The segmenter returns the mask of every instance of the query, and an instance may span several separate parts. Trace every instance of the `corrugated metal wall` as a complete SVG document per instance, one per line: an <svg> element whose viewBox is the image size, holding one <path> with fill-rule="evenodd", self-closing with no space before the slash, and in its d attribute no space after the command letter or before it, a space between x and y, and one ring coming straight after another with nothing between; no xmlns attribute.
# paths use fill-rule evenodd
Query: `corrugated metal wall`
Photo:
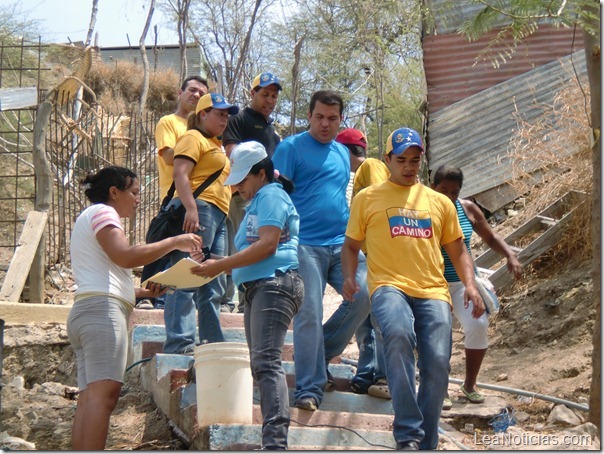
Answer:
<svg viewBox="0 0 604 454"><path fill-rule="evenodd" d="M180 73L180 48L175 44L174 46L158 46L156 49L150 46L146 48L150 70L162 70L171 69L178 74ZM100 55L103 62L108 64L116 60L126 60L142 65L142 59L139 47L113 47L109 48L99 48ZM191 46L187 48L187 76L197 75L206 76L203 72L201 51L198 46Z"/></svg>
<svg viewBox="0 0 604 454"><path fill-rule="evenodd" d="M486 48L489 40L496 36L496 30L484 36L479 41L469 42L462 35L452 34L426 36L423 41L424 63L428 92L428 111L434 113L452 104L500 83L539 67L583 48L582 31L563 28L557 28L547 25L542 25L537 32L526 39L507 62L495 68L491 61L476 60L481 51ZM504 52L508 50L504 44L494 47L494 52ZM573 35L575 35L575 41L573 45Z"/></svg>
<svg viewBox="0 0 604 454"><path fill-rule="evenodd" d="M549 103L573 73L572 62L586 85L586 72L583 48L582 29L557 28L548 24L541 24L537 32L523 41L511 59L495 68L491 61L478 61L477 57L499 30L493 31L476 42L469 42L457 31L463 22L476 14L483 6L470 3L466 0L454 2L447 0L425 0L425 4L431 8L434 18L434 28L425 32L423 39L424 66L428 93L427 143L431 170L444 163L461 167L466 176L462 193L464 197L474 196L483 206L491 211L498 209L518 196L505 184L512 175L508 155L508 147L516 127L515 111L528 119L543 113L536 106L540 103ZM508 50L506 44L501 44L496 50Z"/></svg>
<svg viewBox="0 0 604 454"><path fill-rule="evenodd" d="M511 175L508 153L510 140L514 135L517 125L515 114L517 109L527 121L543 114L541 105L552 104L555 95L562 85L570 80L576 70L583 84L587 85L584 51L574 53L572 62L569 56L542 66L536 69L485 90L456 103L430 116L428 130L429 136L430 168L434 169L443 164L457 165L464 171L465 180L461 196L466 197L479 194L499 186L509 179ZM484 204L491 212L514 199L514 194L501 193L501 197ZM573 146L572 141L568 145L569 149Z"/></svg>

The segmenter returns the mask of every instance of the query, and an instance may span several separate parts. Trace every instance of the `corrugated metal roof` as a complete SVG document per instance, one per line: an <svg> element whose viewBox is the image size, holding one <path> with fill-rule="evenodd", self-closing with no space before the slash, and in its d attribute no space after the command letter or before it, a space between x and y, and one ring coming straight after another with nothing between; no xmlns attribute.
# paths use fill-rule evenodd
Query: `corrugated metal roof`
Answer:
<svg viewBox="0 0 604 454"><path fill-rule="evenodd" d="M435 30L436 34L440 34L455 33L466 18L475 16L480 10L484 9L484 5L472 3L468 0L425 0L425 5L429 7L433 13L435 25Z"/></svg>
<svg viewBox="0 0 604 454"><path fill-rule="evenodd" d="M480 52L486 48L490 40L496 35L497 31L493 31L474 42L468 42L463 36L455 34L428 36L423 39L424 66L428 93L428 111L432 114L452 104L482 91L497 84L570 54L570 53L583 48L582 31L543 25L534 34L528 37L519 45L511 59L495 68L491 61L475 60ZM507 45L501 44L493 48L497 52L507 52Z"/></svg>
<svg viewBox="0 0 604 454"><path fill-rule="evenodd" d="M508 146L517 126L514 114L517 110L525 119L535 118L543 113L538 106L543 103L552 103L554 96L564 83L570 80L573 72L571 57L567 56L487 89L445 108L430 116L428 130L428 146L430 158L430 168L435 169L444 163L460 167L464 172L464 185L461 196L467 197L489 190L505 183L511 177L508 153ZM572 54L572 61L581 81L587 85L584 50Z"/></svg>

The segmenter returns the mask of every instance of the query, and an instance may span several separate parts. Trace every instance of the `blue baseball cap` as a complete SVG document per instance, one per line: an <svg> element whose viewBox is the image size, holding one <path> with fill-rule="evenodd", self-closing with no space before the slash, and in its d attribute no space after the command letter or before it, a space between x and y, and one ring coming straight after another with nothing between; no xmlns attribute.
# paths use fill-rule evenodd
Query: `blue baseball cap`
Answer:
<svg viewBox="0 0 604 454"><path fill-rule="evenodd" d="M270 85L277 85L278 90L282 90L278 77L269 72L263 72L254 78L251 87L253 89L257 87L262 87L260 88L266 87Z"/></svg>
<svg viewBox="0 0 604 454"><path fill-rule="evenodd" d="M196 110L196 114L203 110L209 108L213 108L223 110L228 110L229 115L236 115L239 111L239 107L235 105L228 103L223 95L218 93L208 93L200 98L197 104Z"/></svg>
<svg viewBox="0 0 604 454"><path fill-rule="evenodd" d="M409 128L399 128L391 133L387 140L385 155L391 153L395 155L399 155L405 152L409 147L414 146L419 147L423 153L424 149L421 138L418 132Z"/></svg>

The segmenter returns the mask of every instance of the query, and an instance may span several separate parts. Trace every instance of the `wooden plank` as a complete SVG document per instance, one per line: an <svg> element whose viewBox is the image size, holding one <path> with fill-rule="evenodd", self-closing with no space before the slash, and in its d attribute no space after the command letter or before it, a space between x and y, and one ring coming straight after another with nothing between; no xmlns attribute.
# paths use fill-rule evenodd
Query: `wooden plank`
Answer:
<svg viewBox="0 0 604 454"><path fill-rule="evenodd" d="M3 283L0 293L0 300L12 302L17 302L23 290L24 286L41 238L45 230L48 216L47 212L30 211L28 215L16 249Z"/></svg>

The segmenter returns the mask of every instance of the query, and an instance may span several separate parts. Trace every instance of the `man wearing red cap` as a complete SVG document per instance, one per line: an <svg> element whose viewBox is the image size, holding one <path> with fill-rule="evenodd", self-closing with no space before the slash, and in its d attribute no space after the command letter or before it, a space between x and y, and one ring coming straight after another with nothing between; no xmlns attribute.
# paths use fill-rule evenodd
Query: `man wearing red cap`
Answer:
<svg viewBox="0 0 604 454"><path fill-rule="evenodd" d="M473 302L473 316L478 317L486 310L475 284L472 260L465 246L455 207L448 198L417 181L424 151L421 138L417 132L409 128L399 128L390 135L387 142L385 161L391 172L389 180L361 191L353 200L345 241L342 249L343 295L345 299L351 298L360 289L355 276L358 264L358 252L366 241L369 292L371 296L371 310L382 338L387 377L394 411L393 434L399 450L436 449L438 445L438 427L443 400L447 392L451 350L451 301L446 280L443 273L444 263L440 248L444 247L466 288L465 302ZM420 373L419 388L416 392L415 369L416 365L415 350Z"/></svg>

